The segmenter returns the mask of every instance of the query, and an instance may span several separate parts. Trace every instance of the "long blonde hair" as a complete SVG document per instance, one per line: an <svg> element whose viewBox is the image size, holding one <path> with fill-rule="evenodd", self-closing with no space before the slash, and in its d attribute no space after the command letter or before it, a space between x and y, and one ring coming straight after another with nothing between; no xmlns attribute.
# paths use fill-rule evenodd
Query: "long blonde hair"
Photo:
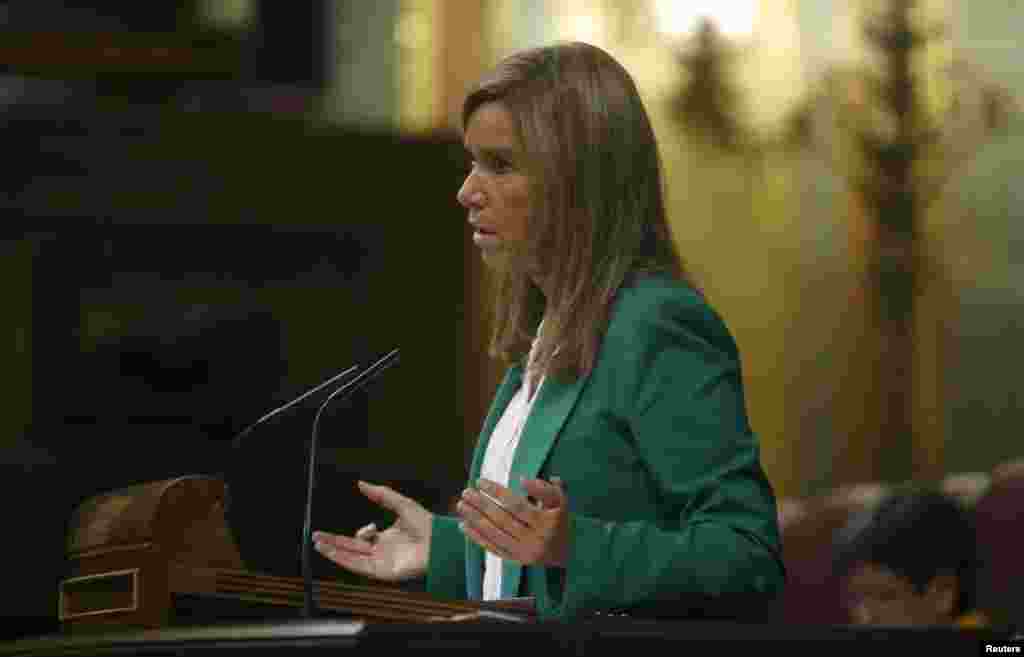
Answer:
<svg viewBox="0 0 1024 657"><path fill-rule="evenodd" d="M616 294L632 273L657 270L682 279L689 279L671 236L665 212L661 163L653 130L634 81L625 69L606 52L589 44L574 42L521 51L506 58L467 95L462 108L462 123L465 128L476 109L487 102L498 102L513 116L530 174L533 206L528 222L528 250L531 267L506 267L497 273L495 315L489 353L510 363L522 362L529 351L539 321L545 319L534 362L539 372L571 380L593 369ZM541 271L546 283L543 294L531 272Z"/></svg>

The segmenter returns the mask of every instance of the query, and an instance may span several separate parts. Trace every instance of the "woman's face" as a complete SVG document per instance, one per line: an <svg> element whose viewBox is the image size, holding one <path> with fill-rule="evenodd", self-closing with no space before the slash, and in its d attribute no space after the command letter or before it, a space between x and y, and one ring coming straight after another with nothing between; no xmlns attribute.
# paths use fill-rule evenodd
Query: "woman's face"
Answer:
<svg viewBox="0 0 1024 657"><path fill-rule="evenodd" d="M457 195L458 202L469 210L468 222L474 227L473 239L488 266L499 266L512 252L526 245L528 219L531 208L530 182L512 117L499 102L489 102L478 107L470 117L465 130L464 144L473 160L472 168Z"/></svg>

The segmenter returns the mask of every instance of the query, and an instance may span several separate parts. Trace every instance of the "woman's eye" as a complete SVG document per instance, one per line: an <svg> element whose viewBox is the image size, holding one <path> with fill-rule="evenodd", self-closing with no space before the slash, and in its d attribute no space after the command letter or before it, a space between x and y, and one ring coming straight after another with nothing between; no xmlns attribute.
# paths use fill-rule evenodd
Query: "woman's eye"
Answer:
<svg viewBox="0 0 1024 657"><path fill-rule="evenodd" d="M506 173L511 170L511 163L499 158L494 159L488 159L481 162L476 160L471 162L471 170L482 170L488 173L499 174Z"/></svg>
<svg viewBox="0 0 1024 657"><path fill-rule="evenodd" d="M503 174L511 171L512 167L510 162L501 158L490 158L485 161L483 165L486 170L494 174Z"/></svg>

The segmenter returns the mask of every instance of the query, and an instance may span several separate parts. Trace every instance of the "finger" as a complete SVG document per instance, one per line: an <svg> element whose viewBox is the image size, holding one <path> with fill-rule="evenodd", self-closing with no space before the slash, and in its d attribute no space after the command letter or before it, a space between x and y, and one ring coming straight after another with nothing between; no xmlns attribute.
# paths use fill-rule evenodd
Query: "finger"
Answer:
<svg viewBox="0 0 1024 657"><path fill-rule="evenodd" d="M413 501L387 486L371 484L363 481L358 481L357 485L362 493L372 501L399 515L411 505Z"/></svg>
<svg viewBox="0 0 1024 657"><path fill-rule="evenodd" d="M335 548L331 543L316 543L316 550L324 557L341 567L358 574L373 577L377 574L371 557L366 555Z"/></svg>
<svg viewBox="0 0 1024 657"><path fill-rule="evenodd" d="M503 532L515 537L519 537L530 528L529 521L524 518L513 513L507 506L482 491L467 488L463 493L462 498L456 507L456 511L461 515L471 514L474 518L485 519Z"/></svg>
<svg viewBox="0 0 1024 657"><path fill-rule="evenodd" d="M368 555L372 554L373 549L373 545L366 540L355 538L351 538L339 535L326 534L322 532L318 532L314 534L314 544L317 546L327 546L334 550L339 550L351 552L358 554Z"/></svg>
<svg viewBox="0 0 1024 657"><path fill-rule="evenodd" d="M341 536L341 535L323 531L313 531L311 538L314 543L321 542L332 543Z"/></svg>
<svg viewBox="0 0 1024 657"><path fill-rule="evenodd" d="M517 516L514 510L497 498L490 494L482 490L477 490L473 493L482 497L486 501L500 509L521 522L527 524L526 520Z"/></svg>
<svg viewBox="0 0 1024 657"><path fill-rule="evenodd" d="M563 506L567 500L563 487L555 483L544 481L540 479L524 479L523 486L528 494L538 499L543 505L547 509Z"/></svg>
<svg viewBox="0 0 1024 657"><path fill-rule="evenodd" d="M374 522L361 528L356 532L355 537L361 539L372 542L377 538L378 530Z"/></svg>
<svg viewBox="0 0 1024 657"><path fill-rule="evenodd" d="M469 521L460 522L460 528L468 538L485 550L507 560L515 560L511 552L504 547L499 545L488 537Z"/></svg>
<svg viewBox="0 0 1024 657"><path fill-rule="evenodd" d="M494 507L502 509L523 522L529 526L533 524L535 508L525 497L514 492L508 488L490 480L479 478L476 492L486 496L488 500Z"/></svg>
<svg viewBox="0 0 1024 657"><path fill-rule="evenodd" d="M505 525L499 525L467 503L462 502L459 510L462 520L460 527L481 546L500 556L522 562L526 555L532 553L539 539L534 532L519 523L505 519Z"/></svg>

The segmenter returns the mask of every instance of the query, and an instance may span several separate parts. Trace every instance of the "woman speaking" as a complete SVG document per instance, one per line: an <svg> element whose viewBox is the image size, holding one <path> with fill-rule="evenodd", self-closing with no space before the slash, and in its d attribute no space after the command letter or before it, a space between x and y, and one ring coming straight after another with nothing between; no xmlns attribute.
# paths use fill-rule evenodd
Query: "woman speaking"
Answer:
<svg viewBox="0 0 1024 657"><path fill-rule="evenodd" d="M484 424L472 461L469 484L457 505L458 517L437 515L390 488L359 482L362 493L398 516L391 528L364 527L353 537L315 532L315 546L324 557L355 573L389 582L425 577L427 591L439 597L481 599L534 596L540 619L572 619L596 612L624 612L641 616L740 615L749 600L766 601L778 596L784 581L773 492L760 463L757 439L747 419L738 351L726 325L689 281L667 223L657 142L634 82L625 69L603 50L581 42L521 51L505 59L467 95L462 110L463 139L474 164L456 198L467 210L474 243L499 280L491 354L510 364Z"/></svg>

